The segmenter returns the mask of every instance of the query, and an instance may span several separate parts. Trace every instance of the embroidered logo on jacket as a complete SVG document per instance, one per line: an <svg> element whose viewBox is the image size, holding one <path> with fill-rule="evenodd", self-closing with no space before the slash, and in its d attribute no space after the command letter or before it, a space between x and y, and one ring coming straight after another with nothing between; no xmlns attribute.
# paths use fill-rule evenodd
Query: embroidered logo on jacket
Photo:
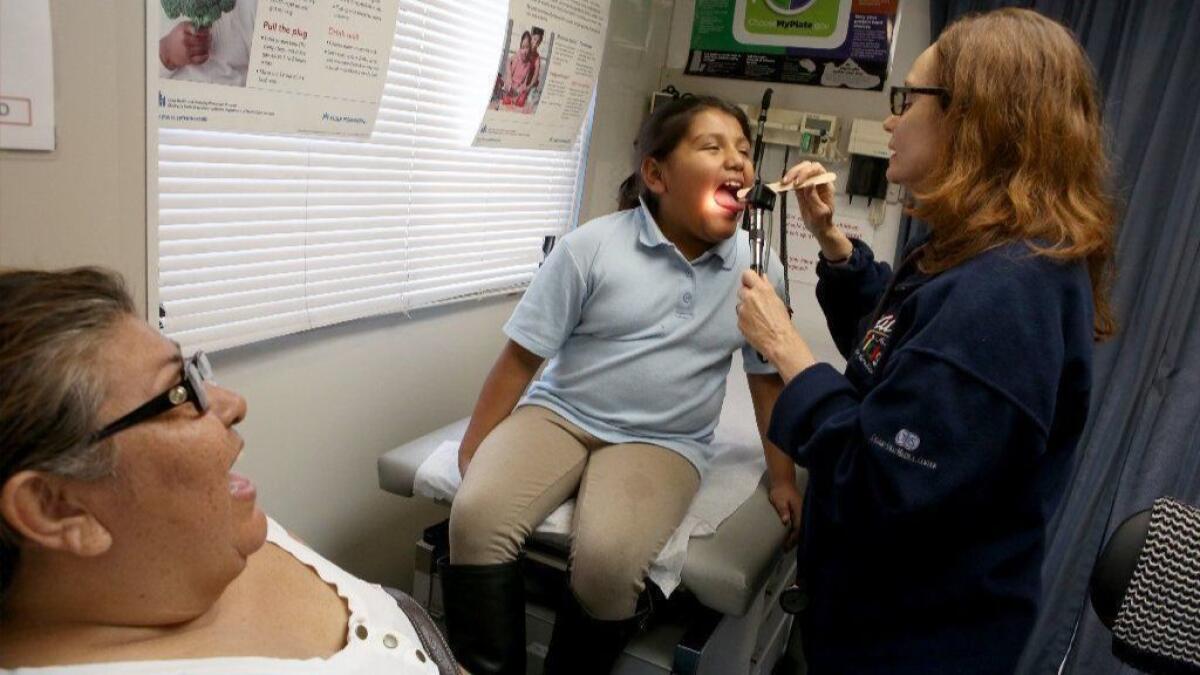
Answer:
<svg viewBox="0 0 1200 675"><path fill-rule="evenodd" d="M895 444L900 447L912 452L917 450L921 441L920 437L916 434L906 429L900 429L895 436Z"/></svg>
<svg viewBox="0 0 1200 675"><path fill-rule="evenodd" d="M920 438L911 432L902 429L897 435L894 442L890 442L884 439L877 434L873 434L867 439L870 444L905 461L929 470L938 470L938 464L936 460L913 453L920 444Z"/></svg>
<svg viewBox="0 0 1200 675"><path fill-rule="evenodd" d="M878 366L890 339L895 322L895 313L888 313L880 317L872 328L868 330L864 338L862 345L855 355L858 361L862 364L869 374L873 374Z"/></svg>

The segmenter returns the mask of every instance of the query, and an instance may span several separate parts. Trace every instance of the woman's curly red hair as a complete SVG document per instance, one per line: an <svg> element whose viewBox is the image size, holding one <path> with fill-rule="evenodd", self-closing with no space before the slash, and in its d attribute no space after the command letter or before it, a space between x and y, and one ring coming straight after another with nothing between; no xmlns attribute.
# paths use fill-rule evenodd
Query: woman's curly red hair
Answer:
<svg viewBox="0 0 1200 675"><path fill-rule="evenodd" d="M962 18L948 27L936 41L934 70L938 84L951 92L945 116L946 140L934 172L915 189L913 214L929 224L934 234L920 264L927 273L941 272L993 247L1013 241L1028 241L1037 254L1064 261L1085 260L1091 277L1095 313L1094 334L1098 340L1110 336L1117 327L1107 295L1112 273L1114 201L1109 191L1110 167L1106 154L1099 98L1092 68L1078 41L1065 27L1034 12L1021 9L1005 9Z"/></svg>

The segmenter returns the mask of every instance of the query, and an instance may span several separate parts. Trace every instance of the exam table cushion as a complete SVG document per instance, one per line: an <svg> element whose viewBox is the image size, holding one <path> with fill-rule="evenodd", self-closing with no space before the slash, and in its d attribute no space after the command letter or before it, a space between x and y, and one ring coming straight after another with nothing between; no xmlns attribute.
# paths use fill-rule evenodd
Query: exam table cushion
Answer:
<svg viewBox="0 0 1200 675"><path fill-rule="evenodd" d="M702 604L724 614L744 615L769 576L780 552L785 531L778 525L778 517L769 502L765 483L760 483L755 492L722 523L712 537L695 537L689 542L687 559L683 567L682 582ZM413 496L413 487L418 467L445 441L462 439L469 419L464 418L384 453L378 460L378 475L381 489L407 497Z"/></svg>

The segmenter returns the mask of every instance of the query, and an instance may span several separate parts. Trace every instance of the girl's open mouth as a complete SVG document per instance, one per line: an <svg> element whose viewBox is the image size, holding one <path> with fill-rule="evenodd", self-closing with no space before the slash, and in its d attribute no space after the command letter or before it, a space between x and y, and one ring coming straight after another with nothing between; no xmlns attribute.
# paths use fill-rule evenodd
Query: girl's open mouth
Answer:
<svg viewBox="0 0 1200 675"><path fill-rule="evenodd" d="M727 181L718 186L714 193L714 202L720 207L732 213L736 213L742 211L745 207L745 203L739 200L737 196L737 191L743 187L741 181Z"/></svg>

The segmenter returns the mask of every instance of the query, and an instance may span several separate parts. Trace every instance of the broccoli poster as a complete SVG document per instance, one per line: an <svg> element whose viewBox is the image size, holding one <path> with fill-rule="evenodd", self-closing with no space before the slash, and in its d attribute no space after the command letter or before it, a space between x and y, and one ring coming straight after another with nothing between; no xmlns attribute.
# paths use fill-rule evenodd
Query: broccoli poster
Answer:
<svg viewBox="0 0 1200 675"><path fill-rule="evenodd" d="M600 67L607 27L609 0L577 0L568 3L555 0L511 0L505 35L487 108L474 140L474 146L567 150L574 145L590 103Z"/></svg>
<svg viewBox="0 0 1200 675"><path fill-rule="evenodd" d="M888 76L898 0L696 0L689 59L685 70L687 74L783 83L871 90L881 90Z"/></svg>
<svg viewBox="0 0 1200 675"><path fill-rule="evenodd" d="M366 138L372 133L395 34L398 0L148 0L149 17L158 17L158 41L150 45L152 59L159 63L157 107L160 127L259 132L295 133Z"/></svg>

